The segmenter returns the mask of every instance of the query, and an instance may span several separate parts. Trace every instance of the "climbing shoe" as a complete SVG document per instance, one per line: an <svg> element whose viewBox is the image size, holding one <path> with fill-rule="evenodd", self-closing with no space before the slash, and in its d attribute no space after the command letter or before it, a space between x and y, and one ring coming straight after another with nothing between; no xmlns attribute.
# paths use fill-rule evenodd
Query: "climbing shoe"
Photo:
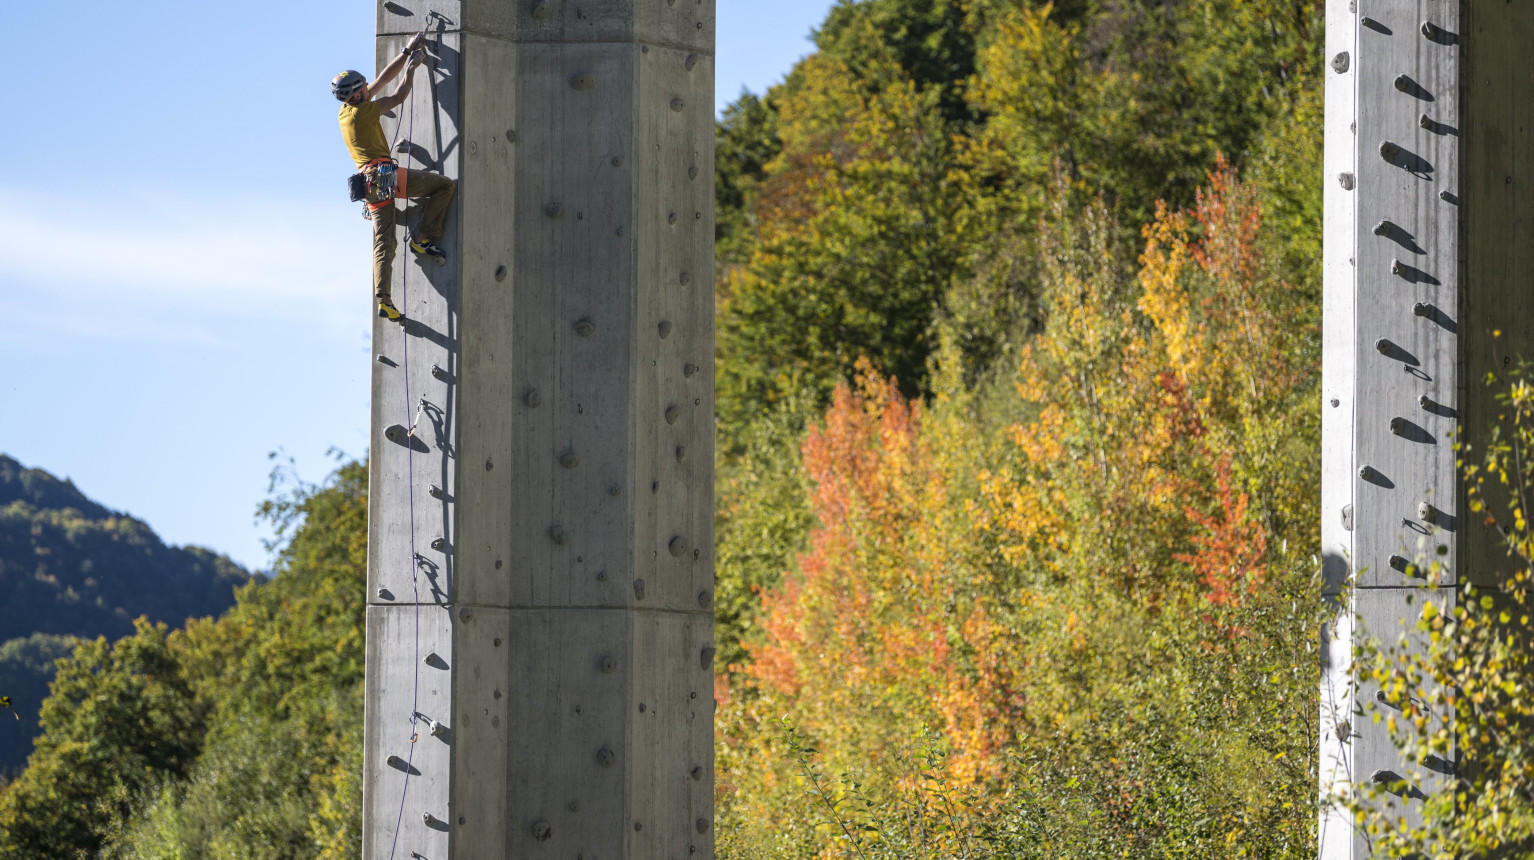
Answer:
<svg viewBox="0 0 1534 860"><path fill-rule="evenodd" d="M412 251L417 254L434 258L440 261L445 259L446 255L445 251L433 241L429 240L422 240L412 237L409 244Z"/></svg>
<svg viewBox="0 0 1534 860"><path fill-rule="evenodd" d="M403 315L396 307L389 298L378 298L378 316L392 322L396 322L403 319Z"/></svg>

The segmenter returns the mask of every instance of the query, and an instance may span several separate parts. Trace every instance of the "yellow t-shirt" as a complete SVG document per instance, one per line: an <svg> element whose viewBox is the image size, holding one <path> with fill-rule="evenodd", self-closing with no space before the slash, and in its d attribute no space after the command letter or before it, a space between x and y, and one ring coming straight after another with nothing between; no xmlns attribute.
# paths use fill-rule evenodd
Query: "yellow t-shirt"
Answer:
<svg viewBox="0 0 1534 860"><path fill-rule="evenodd" d="M339 121L344 143L359 169L374 159L391 157L387 141L381 126L379 107L375 101L367 100L356 106L342 104L339 113Z"/></svg>

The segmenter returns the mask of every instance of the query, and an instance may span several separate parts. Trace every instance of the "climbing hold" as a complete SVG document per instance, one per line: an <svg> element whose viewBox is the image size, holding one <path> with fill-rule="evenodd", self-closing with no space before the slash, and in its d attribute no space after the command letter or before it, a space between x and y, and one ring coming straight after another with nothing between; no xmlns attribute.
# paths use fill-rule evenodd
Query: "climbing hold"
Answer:
<svg viewBox="0 0 1534 860"><path fill-rule="evenodd" d="M646 593L646 587L644 579L635 579L633 583L633 589L637 600L644 600Z"/></svg>
<svg viewBox="0 0 1534 860"><path fill-rule="evenodd" d="M1390 268L1391 274L1399 276L1403 275L1404 273L1403 263L1398 259L1393 259Z"/></svg>
<svg viewBox="0 0 1534 860"><path fill-rule="evenodd" d="M685 103L684 99L679 97L671 99L670 106L673 111L680 112L685 108Z"/></svg>
<svg viewBox="0 0 1534 860"><path fill-rule="evenodd" d="M1429 523L1436 523L1439 519L1440 511L1430 504L1425 502L1419 503L1417 512L1419 519Z"/></svg>
<svg viewBox="0 0 1534 860"><path fill-rule="evenodd" d="M386 600L394 599L392 593L386 588L381 587L377 589L376 593L379 599Z"/></svg>
<svg viewBox="0 0 1534 860"><path fill-rule="evenodd" d="M704 590L699 593L697 597L697 601L700 607L707 609L712 605L712 595L710 591Z"/></svg>
<svg viewBox="0 0 1534 860"><path fill-rule="evenodd" d="M1401 154L1401 147L1393 142L1387 141L1382 141L1379 147L1379 152L1382 158L1388 162L1394 163L1398 159Z"/></svg>
<svg viewBox="0 0 1534 860"><path fill-rule="evenodd" d="M614 156L611 160L612 165L615 167L621 167L623 164L623 160L621 156Z"/></svg>
<svg viewBox="0 0 1534 860"><path fill-rule="evenodd" d="M716 650L712 645L703 648L700 653L699 661L701 669L711 669Z"/></svg>
<svg viewBox="0 0 1534 860"><path fill-rule="evenodd" d="M694 781L700 781L704 771L703 767L700 765L694 765L691 769L689 774Z"/></svg>
<svg viewBox="0 0 1534 860"><path fill-rule="evenodd" d="M587 73L573 76L570 80L570 86L577 91L581 91L593 88L596 82L594 75Z"/></svg>
<svg viewBox="0 0 1534 860"><path fill-rule="evenodd" d="M399 424L394 424L387 427L384 433L385 437L390 441L399 444L404 444L408 435L408 430Z"/></svg>
<svg viewBox="0 0 1534 860"><path fill-rule="evenodd" d="M1354 187L1354 177L1352 173L1348 172L1343 172L1338 175L1339 183L1344 190L1351 191Z"/></svg>
<svg viewBox="0 0 1534 860"><path fill-rule="evenodd" d="M664 417L665 420L668 425L674 425L679 416L680 412L679 408L673 404L665 410Z"/></svg>
<svg viewBox="0 0 1534 860"><path fill-rule="evenodd" d="M615 497L620 495L622 490L621 486L618 484L614 484L609 487L609 495Z"/></svg>
<svg viewBox="0 0 1534 860"><path fill-rule="evenodd" d="M692 166L688 168L688 176L690 180L695 179L699 172L698 168L696 166Z"/></svg>
<svg viewBox="0 0 1534 860"><path fill-rule="evenodd" d="M579 463L579 458L574 452L566 452L561 456L559 461L561 466L567 469L574 469Z"/></svg>
<svg viewBox="0 0 1534 860"><path fill-rule="evenodd" d="M1430 129L1434 126L1434 122L1429 118L1427 114L1424 113L1419 115L1419 127L1426 129Z"/></svg>
<svg viewBox="0 0 1534 860"><path fill-rule="evenodd" d="M439 500L443 499L445 494L442 488L434 484L431 484L428 492L431 497Z"/></svg>
<svg viewBox="0 0 1534 860"><path fill-rule="evenodd" d="M644 713L647 711L647 707L646 703L639 703L638 708L639 713Z"/></svg>
<svg viewBox="0 0 1534 860"><path fill-rule="evenodd" d="M663 320L657 326L659 337L663 339L667 338L671 332L672 326L671 322Z"/></svg>
<svg viewBox="0 0 1534 860"><path fill-rule="evenodd" d="M573 329L579 336L586 337L593 333L594 329L594 324L588 319L581 319L574 324Z"/></svg>
<svg viewBox="0 0 1534 860"><path fill-rule="evenodd" d="M709 823L707 819L703 818L697 818L695 825L696 829L699 834L706 833L709 827Z"/></svg>
<svg viewBox="0 0 1534 860"><path fill-rule="evenodd" d="M448 377L448 372L438 365L433 364L431 371L431 375L436 379L445 381Z"/></svg>
<svg viewBox="0 0 1534 860"><path fill-rule="evenodd" d="M1360 478L1364 480L1371 480L1379 474L1372 466L1364 465L1359 468L1358 473Z"/></svg>
<svg viewBox="0 0 1534 860"><path fill-rule="evenodd" d="M1390 424L1390 428L1393 434L1398 435L1403 435L1406 430L1406 423L1404 419L1399 417L1391 418Z"/></svg>
<svg viewBox="0 0 1534 860"><path fill-rule="evenodd" d="M1387 236L1390 232L1393 224L1388 220L1382 220L1375 225L1373 229L1373 233L1378 236Z"/></svg>
<svg viewBox="0 0 1534 860"><path fill-rule="evenodd" d="M396 755L389 755L386 760L386 764L391 767L403 770L407 765L405 761Z"/></svg>
<svg viewBox="0 0 1534 860"><path fill-rule="evenodd" d="M547 217L552 218L556 218L562 213L562 206L559 202L555 201L547 204L544 210Z"/></svg>
<svg viewBox="0 0 1534 860"><path fill-rule="evenodd" d="M677 218L675 211L670 213L668 213L668 224L674 224Z"/></svg>
<svg viewBox="0 0 1534 860"><path fill-rule="evenodd" d="M394 362L385 355L381 353L376 355L376 360L380 363L389 366L397 366L395 362Z"/></svg>
<svg viewBox="0 0 1534 860"><path fill-rule="evenodd" d="M675 450L675 458L678 463L682 462L685 458L686 454L686 450L685 446L677 446Z"/></svg>
<svg viewBox="0 0 1534 860"><path fill-rule="evenodd" d="M446 547L446 543L444 538L439 536L435 538L431 541L430 546L433 550L444 551Z"/></svg>
<svg viewBox="0 0 1534 860"><path fill-rule="evenodd" d="M506 140L510 143L515 143L517 140L517 135L514 129L508 129L505 133Z"/></svg>
<svg viewBox="0 0 1534 860"><path fill-rule="evenodd" d="M561 524L555 523L549 530L549 538L557 545L563 545L566 541L566 537L565 532Z"/></svg>
<svg viewBox="0 0 1534 860"><path fill-rule="evenodd" d="M1378 352L1382 354L1387 354L1391 351L1392 345L1388 339L1380 338L1375 343L1375 347Z"/></svg>
<svg viewBox="0 0 1534 860"><path fill-rule="evenodd" d="M567 807L570 812L579 812L580 806L577 800L572 800L568 803Z"/></svg>
<svg viewBox="0 0 1534 860"><path fill-rule="evenodd" d="M690 272L684 271L679 274L679 282L683 285L690 283L691 275L690 277Z"/></svg>
<svg viewBox="0 0 1534 860"><path fill-rule="evenodd" d="M493 468L493 462L487 459L485 466L485 471L491 471Z"/></svg>
<svg viewBox="0 0 1534 860"><path fill-rule="evenodd" d="M461 608L459 612L460 620L467 622L471 620L473 614L470 608Z"/></svg>
<svg viewBox="0 0 1534 860"><path fill-rule="evenodd" d="M684 60L684 68L688 71L694 69L698 61L698 54L689 54Z"/></svg>
<svg viewBox="0 0 1534 860"><path fill-rule="evenodd" d="M597 761L602 767L611 768L616 762L616 755L608 746L603 746L598 751L596 755Z"/></svg>
<svg viewBox="0 0 1534 860"><path fill-rule="evenodd" d="M697 365L688 363L683 367L684 378L689 378L698 372L699 368Z"/></svg>
<svg viewBox="0 0 1534 860"><path fill-rule="evenodd" d="M1334 56L1330 64L1333 70L1339 74L1347 72L1350 66L1350 56L1347 51L1343 51Z"/></svg>
<svg viewBox="0 0 1534 860"><path fill-rule="evenodd" d="M673 557L679 557L685 553L687 547L685 539L682 536L678 535L672 538L668 545L668 549Z"/></svg>
<svg viewBox="0 0 1534 860"><path fill-rule="evenodd" d="M423 822L428 826L432 826L440 822L429 812L422 812Z"/></svg>
<svg viewBox="0 0 1534 860"><path fill-rule="evenodd" d="M498 283L504 281L507 275L507 268L503 265L498 265L493 276Z"/></svg>
<svg viewBox="0 0 1534 860"><path fill-rule="evenodd" d="M1393 84L1398 91L1406 92L1413 89L1414 83L1408 75L1400 74L1394 79Z"/></svg>
<svg viewBox="0 0 1534 860"><path fill-rule="evenodd" d="M612 674L616 671L617 665L616 659L610 655L603 655L598 662L598 667L601 672L605 674Z"/></svg>
<svg viewBox="0 0 1534 860"><path fill-rule="evenodd" d="M533 824L531 830L533 836L535 840L541 842L546 841L552 837L552 828L550 823L546 820L540 819Z"/></svg>
<svg viewBox="0 0 1534 860"><path fill-rule="evenodd" d="M552 13L553 0L542 0L542 2L537 3L532 12L532 17L536 20L542 21L548 19Z"/></svg>
<svg viewBox="0 0 1534 860"><path fill-rule="evenodd" d="M541 403L541 396L537 389L533 388L528 390L524 396L524 403L531 408L537 408Z"/></svg>

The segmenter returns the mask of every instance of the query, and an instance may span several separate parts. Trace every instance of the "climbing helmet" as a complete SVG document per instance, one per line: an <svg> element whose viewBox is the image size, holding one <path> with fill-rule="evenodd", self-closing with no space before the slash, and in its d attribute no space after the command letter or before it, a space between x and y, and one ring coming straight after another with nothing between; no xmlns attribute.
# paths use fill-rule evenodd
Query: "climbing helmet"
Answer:
<svg viewBox="0 0 1534 860"><path fill-rule="evenodd" d="M357 92L366 86L367 80L360 72L353 70L346 70L335 77L331 83L331 90L337 99L344 102Z"/></svg>

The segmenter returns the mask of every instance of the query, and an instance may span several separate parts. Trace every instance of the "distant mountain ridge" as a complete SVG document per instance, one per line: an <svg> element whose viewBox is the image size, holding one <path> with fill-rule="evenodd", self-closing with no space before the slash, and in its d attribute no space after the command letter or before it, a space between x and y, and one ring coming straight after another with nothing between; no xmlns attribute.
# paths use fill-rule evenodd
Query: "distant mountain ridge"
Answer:
<svg viewBox="0 0 1534 860"><path fill-rule="evenodd" d="M251 574L226 557L204 548L167 546L145 522L91 500L74 483L0 454L0 691L13 697L25 724L0 726L0 774L20 770L30 749L38 706L52 672L52 659L67 648L72 637L114 639L133 632L132 619L142 615L178 628L190 617L218 615L233 604L233 590L249 581Z"/></svg>

